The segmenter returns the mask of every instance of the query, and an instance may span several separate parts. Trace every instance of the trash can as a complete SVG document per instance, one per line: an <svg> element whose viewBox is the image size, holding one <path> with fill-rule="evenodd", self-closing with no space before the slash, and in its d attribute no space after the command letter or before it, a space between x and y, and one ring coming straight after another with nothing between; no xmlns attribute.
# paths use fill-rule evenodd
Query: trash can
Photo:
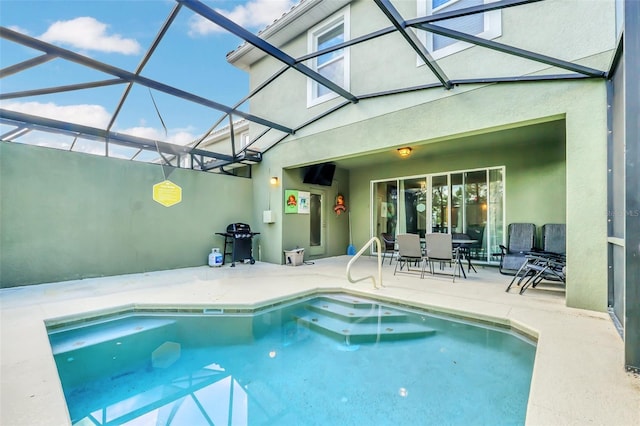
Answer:
<svg viewBox="0 0 640 426"><path fill-rule="evenodd" d="M289 266L298 266L303 264L304 260L304 248L298 248L291 250L285 250L284 252L285 260L285 264Z"/></svg>

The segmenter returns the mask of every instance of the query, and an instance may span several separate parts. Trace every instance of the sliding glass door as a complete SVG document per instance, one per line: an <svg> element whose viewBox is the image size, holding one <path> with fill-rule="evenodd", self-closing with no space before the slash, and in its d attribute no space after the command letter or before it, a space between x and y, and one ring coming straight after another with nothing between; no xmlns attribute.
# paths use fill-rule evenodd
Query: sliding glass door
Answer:
<svg viewBox="0 0 640 426"><path fill-rule="evenodd" d="M396 229L398 221L397 210L398 212L398 201L397 180L381 182L373 184L372 210L374 229L372 234L379 237L382 233L387 233L395 237L398 233Z"/></svg>
<svg viewBox="0 0 640 426"><path fill-rule="evenodd" d="M450 194L449 180L449 176L446 175L431 176L431 232L438 232L447 233L449 228L450 219L449 192Z"/></svg>
<svg viewBox="0 0 640 426"><path fill-rule="evenodd" d="M372 182L372 232L375 237L385 232L394 236L400 233L411 233L423 236L428 232L467 234L475 242L470 246L472 257L479 261L493 262L499 260L491 254L499 252L499 245L503 244L504 226L504 167L453 172Z"/></svg>
<svg viewBox="0 0 640 426"><path fill-rule="evenodd" d="M403 232L417 234L424 238L427 227L427 198L426 177L421 178L400 180L400 206L399 210L403 216L403 220L400 221L400 228Z"/></svg>
<svg viewBox="0 0 640 426"><path fill-rule="evenodd" d="M487 224L488 251L487 256L490 260L499 262L499 257L493 254L500 253L500 245L505 243L504 229L505 227L504 219L505 215L504 190L504 168L489 169L489 182Z"/></svg>

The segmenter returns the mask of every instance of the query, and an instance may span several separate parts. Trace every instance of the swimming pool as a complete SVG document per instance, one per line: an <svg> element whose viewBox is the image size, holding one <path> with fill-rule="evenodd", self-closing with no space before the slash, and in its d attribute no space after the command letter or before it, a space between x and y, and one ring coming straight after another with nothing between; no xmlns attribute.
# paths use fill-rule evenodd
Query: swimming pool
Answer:
<svg viewBox="0 0 640 426"><path fill-rule="evenodd" d="M256 310L230 309L147 311L138 310L49 327L49 337L73 424L175 424L179 425L260 424L524 424L535 351L534 343L510 330L437 316L413 308L342 294L320 294Z"/></svg>

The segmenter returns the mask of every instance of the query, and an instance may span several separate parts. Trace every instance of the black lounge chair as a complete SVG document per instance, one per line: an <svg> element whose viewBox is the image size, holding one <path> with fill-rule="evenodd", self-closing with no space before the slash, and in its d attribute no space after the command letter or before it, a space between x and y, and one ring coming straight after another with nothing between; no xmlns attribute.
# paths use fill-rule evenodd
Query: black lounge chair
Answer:
<svg viewBox="0 0 640 426"><path fill-rule="evenodd" d="M526 255L526 261L518 271L506 289L507 293L517 279L517 285L521 287L519 293L522 294L528 287L536 287L542 280L566 283L566 226L563 224L545 224L542 228L542 235L543 245L542 250L536 251Z"/></svg>
<svg viewBox="0 0 640 426"><path fill-rule="evenodd" d="M534 224L530 223L511 223L508 228L508 241L507 246L500 245L501 252L493 254L500 257L499 273L506 275L515 275L527 260L526 255L534 251L535 243L535 232L536 228Z"/></svg>
<svg viewBox="0 0 640 426"><path fill-rule="evenodd" d="M542 228L542 239L543 243L542 248L544 252L564 255L566 252L566 224L545 224Z"/></svg>
<svg viewBox="0 0 640 426"><path fill-rule="evenodd" d="M566 283L566 261L564 256L544 255L535 254L530 256L534 259L529 261L525 267L523 276L519 279L520 289L519 294L523 294L526 289L530 287L534 288L542 281L552 281Z"/></svg>

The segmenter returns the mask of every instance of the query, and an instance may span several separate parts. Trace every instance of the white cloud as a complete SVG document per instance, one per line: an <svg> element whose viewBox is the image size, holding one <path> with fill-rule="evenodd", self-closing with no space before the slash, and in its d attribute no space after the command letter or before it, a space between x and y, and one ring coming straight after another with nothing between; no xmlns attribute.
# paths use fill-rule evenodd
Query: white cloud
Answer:
<svg viewBox="0 0 640 426"><path fill-rule="evenodd" d="M2 103L1 107L10 110L32 115L94 127L99 128L105 128L110 121L111 115L105 108L99 105L82 104L76 105L61 106L51 102L47 103L33 102L15 102L11 103Z"/></svg>
<svg viewBox="0 0 640 426"><path fill-rule="evenodd" d="M179 130L175 131L170 132L170 142L175 144L182 145L186 145L192 142L196 139L196 136L191 133L187 131Z"/></svg>
<svg viewBox="0 0 640 426"><path fill-rule="evenodd" d="M152 140L165 141L169 143L180 145L186 145L197 138L187 130L179 129L168 129L166 136L164 130L151 127L141 126L124 129L116 130L120 133Z"/></svg>
<svg viewBox="0 0 640 426"><path fill-rule="evenodd" d="M239 5L231 10L216 9L217 12L228 18L237 24L246 28L259 29L271 24L275 20L281 17L283 13L289 10L296 2L291 0L251 0L245 4ZM190 36L201 36L219 32L224 32L225 30L201 16L196 14L191 19L189 23L190 28L189 33Z"/></svg>
<svg viewBox="0 0 640 426"><path fill-rule="evenodd" d="M13 26L9 26L8 28L14 31L21 33L21 34L30 35L30 34L27 30L23 28L18 26L12 25Z"/></svg>
<svg viewBox="0 0 640 426"><path fill-rule="evenodd" d="M41 39L50 43L58 43L85 50L100 51L110 53L119 53L129 55L140 53L141 48L138 42L133 39L127 39L117 34L110 35L106 32L109 26L91 17L79 17L74 19L66 21L58 21L52 24L45 33L40 36Z"/></svg>

